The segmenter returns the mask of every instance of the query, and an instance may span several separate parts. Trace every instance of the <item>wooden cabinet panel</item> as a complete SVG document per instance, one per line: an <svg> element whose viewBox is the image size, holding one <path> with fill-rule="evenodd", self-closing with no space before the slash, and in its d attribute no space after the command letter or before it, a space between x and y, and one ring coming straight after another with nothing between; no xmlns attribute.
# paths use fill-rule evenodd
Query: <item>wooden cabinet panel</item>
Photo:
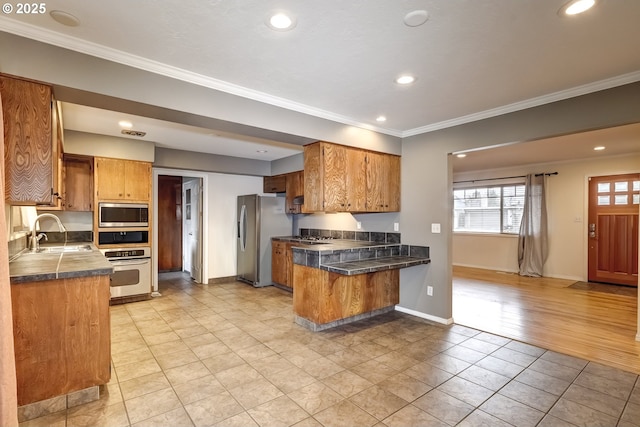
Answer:
<svg viewBox="0 0 640 427"><path fill-rule="evenodd" d="M280 193L286 191L286 180L285 175L275 175L273 176L265 176L263 179L263 193Z"/></svg>
<svg viewBox="0 0 640 427"><path fill-rule="evenodd" d="M11 285L18 400L19 406L47 399L90 387L107 383L110 379L110 352L109 275L62 279Z"/></svg>
<svg viewBox="0 0 640 427"><path fill-rule="evenodd" d="M143 162L109 158L95 158L95 177L96 193L99 200L130 201L148 201L150 198L151 180L151 164L147 162Z"/></svg>
<svg viewBox="0 0 640 427"><path fill-rule="evenodd" d="M95 158L95 182L97 195L99 200L119 200L124 199L125 176L124 171L124 161L119 159L105 158Z"/></svg>
<svg viewBox="0 0 640 427"><path fill-rule="evenodd" d="M5 153L5 199L7 203L19 205L54 204L53 196L57 169L54 165L58 162L54 135L52 131L52 91L50 86L0 75L0 90L2 101Z"/></svg>
<svg viewBox="0 0 640 427"><path fill-rule="evenodd" d="M300 265L294 265L294 313L317 324L324 324L395 305L399 303L399 273L398 269L348 276Z"/></svg>
<svg viewBox="0 0 640 427"><path fill-rule="evenodd" d="M125 185L124 190L126 199L131 200L150 200L151 174L151 164L147 162L129 161L125 161L124 165L125 181Z"/></svg>
<svg viewBox="0 0 640 427"><path fill-rule="evenodd" d="M346 186L347 200L347 211L352 212L366 212L367 193L366 178L366 158L367 152L361 150L349 148L347 151L347 166L344 178Z"/></svg>
<svg viewBox="0 0 640 427"><path fill-rule="evenodd" d="M291 287L292 264L291 263L291 249L290 244L280 241L272 241L272 281L281 285Z"/></svg>
<svg viewBox="0 0 640 427"><path fill-rule="evenodd" d="M321 148L320 142L304 146L304 203L302 209L303 212L320 212L324 210L323 201L324 203L324 191L322 163Z"/></svg>
<svg viewBox="0 0 640 427"><path fill-rule="evenodd" d="M323 206L325 211L331 212L348 211L347 200L347 184L346 177L348 164L347 155L347 147L339 145L321 143L322 154L323 182L324 201Z"/></svg>
<svg viewBox="0 0 640 427"><path fill-rule="evenodd" d="M305 201L302 212L391 212L400 210L400 156L374 152L325 142L317 142L304 147L304 191Z"/></svg>
<svg viewBox="0 0 640 427"><path fill-rule="evenodd" d="M386 154L370 152L367 153L366 172L367 199L366 206L366 210L370 212L379 212L400 211L400 157Z"/></svg>
<svg viewBox="0 0 640 427"><path fill-rule="evenodd" d="M63 165L64 188L63 197L63 204L64 210L71 211L92 211L93 201L93 158L88 156L70 155L65 155Z"/></svg>
<svg viewBox="0 0 640 427"><path fill-rule="evenodd" d="M291 213L301 213L301 204L294 204L294 198L304 195L304 175L303 171L298 171L286 174L285 173L286 189L286 201L285 205L286 212Z"/></svg>

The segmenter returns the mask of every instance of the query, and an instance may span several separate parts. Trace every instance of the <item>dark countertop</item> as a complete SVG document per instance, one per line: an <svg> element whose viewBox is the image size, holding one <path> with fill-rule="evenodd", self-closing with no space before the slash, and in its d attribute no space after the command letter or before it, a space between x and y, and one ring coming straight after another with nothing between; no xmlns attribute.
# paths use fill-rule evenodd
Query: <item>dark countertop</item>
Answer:
<svg viewBox="0 0 640 427"><path fill-rule="evenodd" d="M345 275L352 275L376 272L391 269L403 268L430 263L429 251L428 247L366 241L336 239L313 241L301 241L297 238L288 236L274 237L271 240L283 241L295 243L293 247L293 264L303 265Z"/></svg>
<svg viewBox="0 0 640 427"><path fill-rule="evenodd" d="M50 253L45 252L37 253L32 253L26 250L9 263L10 275L10 283L13 284L57 279L107 275L113 273L113 268L111 264L94 245L88 242L79 243L75 242L68 245L86 244L91 246L93 250L89 251ZM59 244L42 244L41 247L54 246L62 246Z"/></svg>

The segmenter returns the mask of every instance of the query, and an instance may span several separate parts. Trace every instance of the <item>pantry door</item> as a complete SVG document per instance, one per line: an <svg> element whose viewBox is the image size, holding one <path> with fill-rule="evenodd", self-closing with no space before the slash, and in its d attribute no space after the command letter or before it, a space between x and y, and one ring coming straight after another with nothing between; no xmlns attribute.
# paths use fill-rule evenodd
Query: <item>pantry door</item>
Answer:
<svg viewBox="0 0 640 427"><path fill-rule="evenodd" d="M589 244L588 281L593 282L599 282L634 286L638 285L638 224L640 200L640 174L628 174L622 175L591 177L589 181L589 211L588 226Z"/></svg>

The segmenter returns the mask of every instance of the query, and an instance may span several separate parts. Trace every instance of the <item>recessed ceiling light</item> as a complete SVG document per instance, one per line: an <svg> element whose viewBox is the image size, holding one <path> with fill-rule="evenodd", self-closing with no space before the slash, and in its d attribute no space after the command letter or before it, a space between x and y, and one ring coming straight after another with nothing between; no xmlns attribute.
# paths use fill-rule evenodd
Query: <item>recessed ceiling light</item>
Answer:
<svg viewBox="0 0 640 427"><path fill-rule="evenodd" d="M467 155L463 153L460 153L456 155L456 157L461 158L465 158Z"/></svg>
<svg viewBox="0 0 640 427"><path fill-rule="evenodd" d="M49 15L57 22L63 25L71 27L75 27L80 24L80 20L75 16L63 11L57 10L52 10Z"/></svg>
<svg viewBox="0 0 640 427"><path fill-rule="evenodd" d="M267 24L271 29L278 31L287 31L293 29L295 26L295 20L291 16L287 14L282 12L278 12L273 15L268 19Z"/></svg>
<svg viewBox="0 0 640 427"><path fill-rule="evenodd" d="M395 80L397 84L404 85L408 85L414 83L416 79L414 76L410 75L402 75Z"/></svg>
<svg viewBox="0 0 640 427"><path fill-rule="evenodd" d="M378 116L376 119L377 122L385 122L387 120L386 117L381 115L382 116Z"/></svg>
<svg viewBox="0 0 640 427"><path fill-rule="evenodd" d="M412 27L416 27L422 25L427 21L429 16L427 10L414 10L414 11L407 13L404 18L404 22L406 26Z"/></svg>
<svg viewBox="0 0 640 427"><path fill-rule="evenodd" d="M605 150L606 147L604 146L597 146L592 149L595 151L600 151Z"/></svg>
<svg viewBox="0 0 640 427"><path fill-rule="evenodd" d="M262 150L256 150L257 153L263 154L268 152L268 150L260 149Z"/></svg>
<svg viewBox="0 0 640 427"><path fill-rule="evenodd" d="M131 129L133 126L132 122L126 120L122 120L118 122L119 126L126 129Z"/></svg>
<svg viewBox="0 0 640 427"><path fill-rule="evenodd" d="M590 9L596 4L596 0L572 0L567 3L557 12L561 15L573 16L585 12Z"/></svg>

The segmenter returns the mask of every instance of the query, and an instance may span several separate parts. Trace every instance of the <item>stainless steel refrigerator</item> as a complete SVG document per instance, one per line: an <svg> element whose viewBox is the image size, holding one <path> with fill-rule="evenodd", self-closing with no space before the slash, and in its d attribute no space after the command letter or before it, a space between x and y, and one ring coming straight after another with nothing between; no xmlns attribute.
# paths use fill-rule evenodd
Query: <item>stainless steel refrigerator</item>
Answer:
<svg viewBox="0 0 640 427"><path fill-rule="evenodd" d="M238 196L237 209L237 278L251 284L256 287L260 287L272 285L271 274L271 237L289 235L291 231L292 219L285 213L285 198L254 195Z"/></svg>

